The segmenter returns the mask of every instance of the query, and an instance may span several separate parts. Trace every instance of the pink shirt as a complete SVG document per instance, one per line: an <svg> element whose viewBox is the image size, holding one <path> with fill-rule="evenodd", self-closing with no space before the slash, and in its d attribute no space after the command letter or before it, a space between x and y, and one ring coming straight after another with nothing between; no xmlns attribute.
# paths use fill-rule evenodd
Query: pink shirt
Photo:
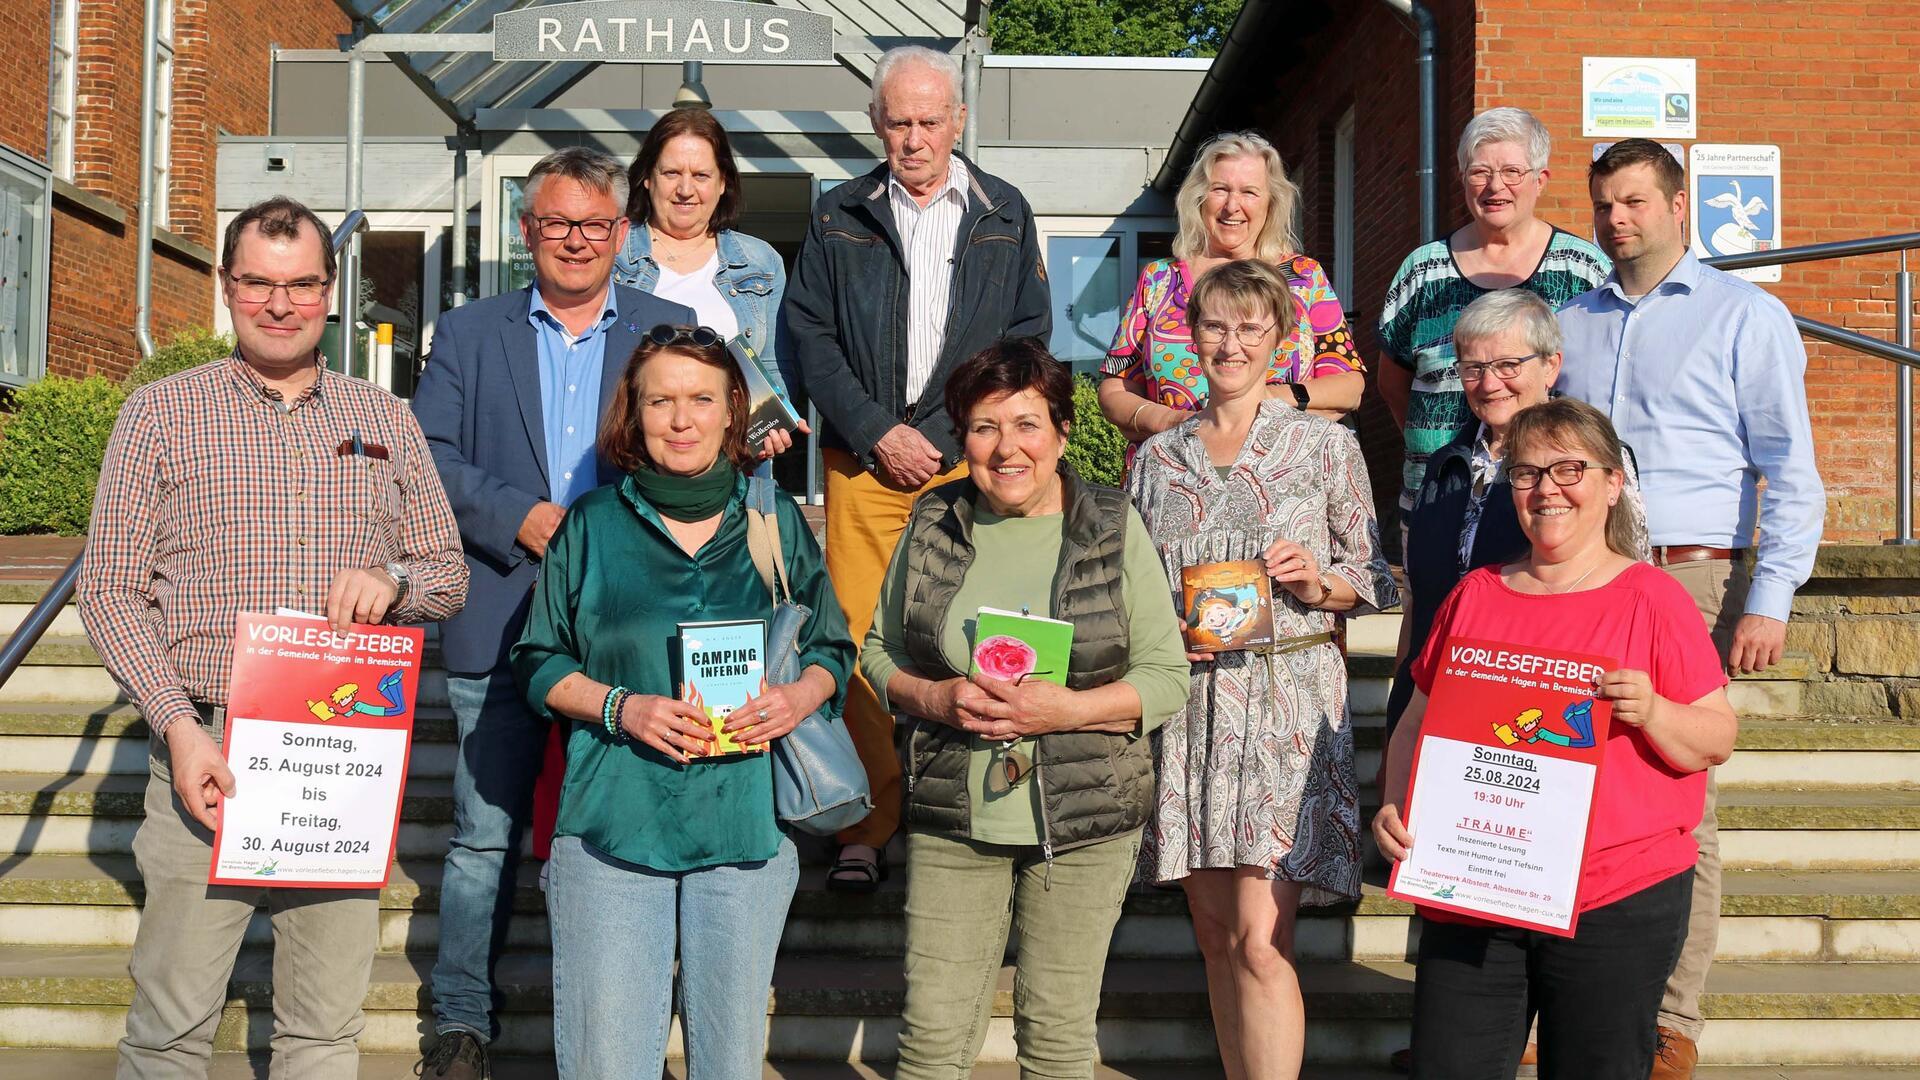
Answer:
<svg viewBox="0 0 1920 1080"><path fill-rule="evenodd" d="M1496 566L1470 572L1444 601L1424 650L1412 668L1415 685L1429 693L1443 644L1453 636L1506 642L1613 657L1621 668L1648 672L1655 692L1672 701L1691 704L1727 683L1725 671L1702 618L1687 591L1666 573L1646 563L1635 563L1603 587L1562 595L1522 594L1505 585ZM1580 911L1591 910L1630 895L1695 865L1698 853L1691 834L1702 816L1708 774L1679 772L1665 762L1637 728L1614 723L1604 749L1581 881ZM1459 918L1422 908L1422 915L1451 921Z"/></svg>

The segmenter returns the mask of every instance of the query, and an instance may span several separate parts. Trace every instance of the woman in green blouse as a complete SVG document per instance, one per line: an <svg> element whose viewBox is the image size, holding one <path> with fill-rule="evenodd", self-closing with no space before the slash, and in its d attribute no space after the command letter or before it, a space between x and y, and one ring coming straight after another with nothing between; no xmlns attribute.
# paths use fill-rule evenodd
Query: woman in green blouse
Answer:
<svg viewBox="0 0 1920 1080"><path fill-rule="evenodd" d="M1161 564L1140 518L1120 491L1084 483L1061 458L1073 418L1072 377L1037 341L1023 338L991 345L955 370L944 390L971 475L922 495L894 554L861 655L862 669L888 709L911 720L908 804L907 990L896 1080L964 1077L980 1050L1011 923L1019 928L1014 1034L1023 1076L1092 1076L1097 1006L1110 938L1129 884L1154 788L1147 734L1184 704L1189 669ZM1065 686L1037 678L967 677L976 614L986 606L1072 622Z"/></svg>
<svg viewBox="0 0 1920 1080"><path fill-rule="evenodd" d="M611 399L599 452L630 475L575 501L548 549L524 633L511 652L515 674L533 710L567 725L567 762L546 893L552 930L555 1048L561 1077L644 1075L665 1059L677 951L689 1080L727 1080L760 1074L768 996L777 945L799 872L796 853L775 815L770 754L707 760L713 735L701 709L678 699L670 655L679 622L772 618L772 600L746 546L746 395L726 349L708 329L661 326L636 351ZM855 654L817 546L796 505L781 493L776 512L795 600L814 611L798 642L803 675L792 684L770 687L731 714L726 727L742 743L777 740L823 704L837 714Z"/></svg>

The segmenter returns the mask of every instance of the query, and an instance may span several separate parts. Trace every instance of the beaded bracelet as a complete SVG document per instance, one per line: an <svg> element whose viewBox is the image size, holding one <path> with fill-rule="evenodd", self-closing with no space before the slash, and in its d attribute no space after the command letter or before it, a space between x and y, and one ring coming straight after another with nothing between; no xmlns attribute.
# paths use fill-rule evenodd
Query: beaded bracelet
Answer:
<svg viewBox="0 0 1920 1080"><path fill-rule="evenodd" d="M620 718L626 700L633 693L622 686L610 688L603 702L602 721L608 735L617 739L624 736L624 731L620 724Z"/></svg>

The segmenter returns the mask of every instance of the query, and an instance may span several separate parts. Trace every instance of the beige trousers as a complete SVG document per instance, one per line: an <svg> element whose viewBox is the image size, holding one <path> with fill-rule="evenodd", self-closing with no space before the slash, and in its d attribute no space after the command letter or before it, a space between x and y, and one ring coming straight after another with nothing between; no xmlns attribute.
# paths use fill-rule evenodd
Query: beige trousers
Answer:
<svg viewBox="0 0 1920 1080"><path fill-rule="evenodd" d="M377 891L249 888L207 885L213 834L191 819L172 789L166 746L153 739L144 820L134 840L136 862L145 886L145 902L130 964L135 990L119 1052L117 1080L198 1080L207 1076L213 1045L246 926L264 892L273 928L271 1080L355 1080L359 1072L356 1039L364 1027L362 1004L368 989L378 930ZM218 741L223 733L211 725L207 729Z"/></svg>

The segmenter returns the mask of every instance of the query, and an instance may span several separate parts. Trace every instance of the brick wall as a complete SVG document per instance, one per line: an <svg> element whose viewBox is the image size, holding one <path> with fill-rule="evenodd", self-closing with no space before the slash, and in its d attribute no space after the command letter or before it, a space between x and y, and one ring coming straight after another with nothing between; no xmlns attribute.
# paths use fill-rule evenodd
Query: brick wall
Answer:
<svg viewBox="0 0 1920 1080"><path fill-rule="evenodd" d="M1584 177L1593 140L1580 137L1579 66L1582 55L1694 57L1698 61L1698 142L1779 144L1783 160L1781 204L1784 245L1798 245L1920 230L1920 167L1912 156L1920 141L1920 2L1759 4L1715 0L1663 5L1623 5L1605 0L1490 0L1481 4L1475 107L1522 104L1547 122L1564 152L1555 152L1559 171L1540 207L1541 216L1587 235L1592 230ZM1887 362L1811 341L1807 384L1820 466L1829 493L1827 539L1871 542L1891 533L1893 524L1894 378ZM1785 267L1782 282L1763 286L1801 315L1889 339L1894 325L1892 254Z"/></svg>
<svg viewBox="0 0 1920 1080"><path fill-rule="evenodd" d="M97 371L118 377L138 359L133 337L141 120L142 4L136 0L79 0L74 185L107 202L125 219L123 225L57 198L53 222L48 371L73 376ZM191 244L217 252L214 182L218 133L263 134L267 131L271 48L331 48L350 25L332 0L176 0L170 205L166 220L156 223ZM49 27L47 3L0 4L0 67L11 74L0 85L0 143L45 161ZM212 322L213 269L193 257L156 244L153 262L153 331L157 342L184 326Z"/></svg>

